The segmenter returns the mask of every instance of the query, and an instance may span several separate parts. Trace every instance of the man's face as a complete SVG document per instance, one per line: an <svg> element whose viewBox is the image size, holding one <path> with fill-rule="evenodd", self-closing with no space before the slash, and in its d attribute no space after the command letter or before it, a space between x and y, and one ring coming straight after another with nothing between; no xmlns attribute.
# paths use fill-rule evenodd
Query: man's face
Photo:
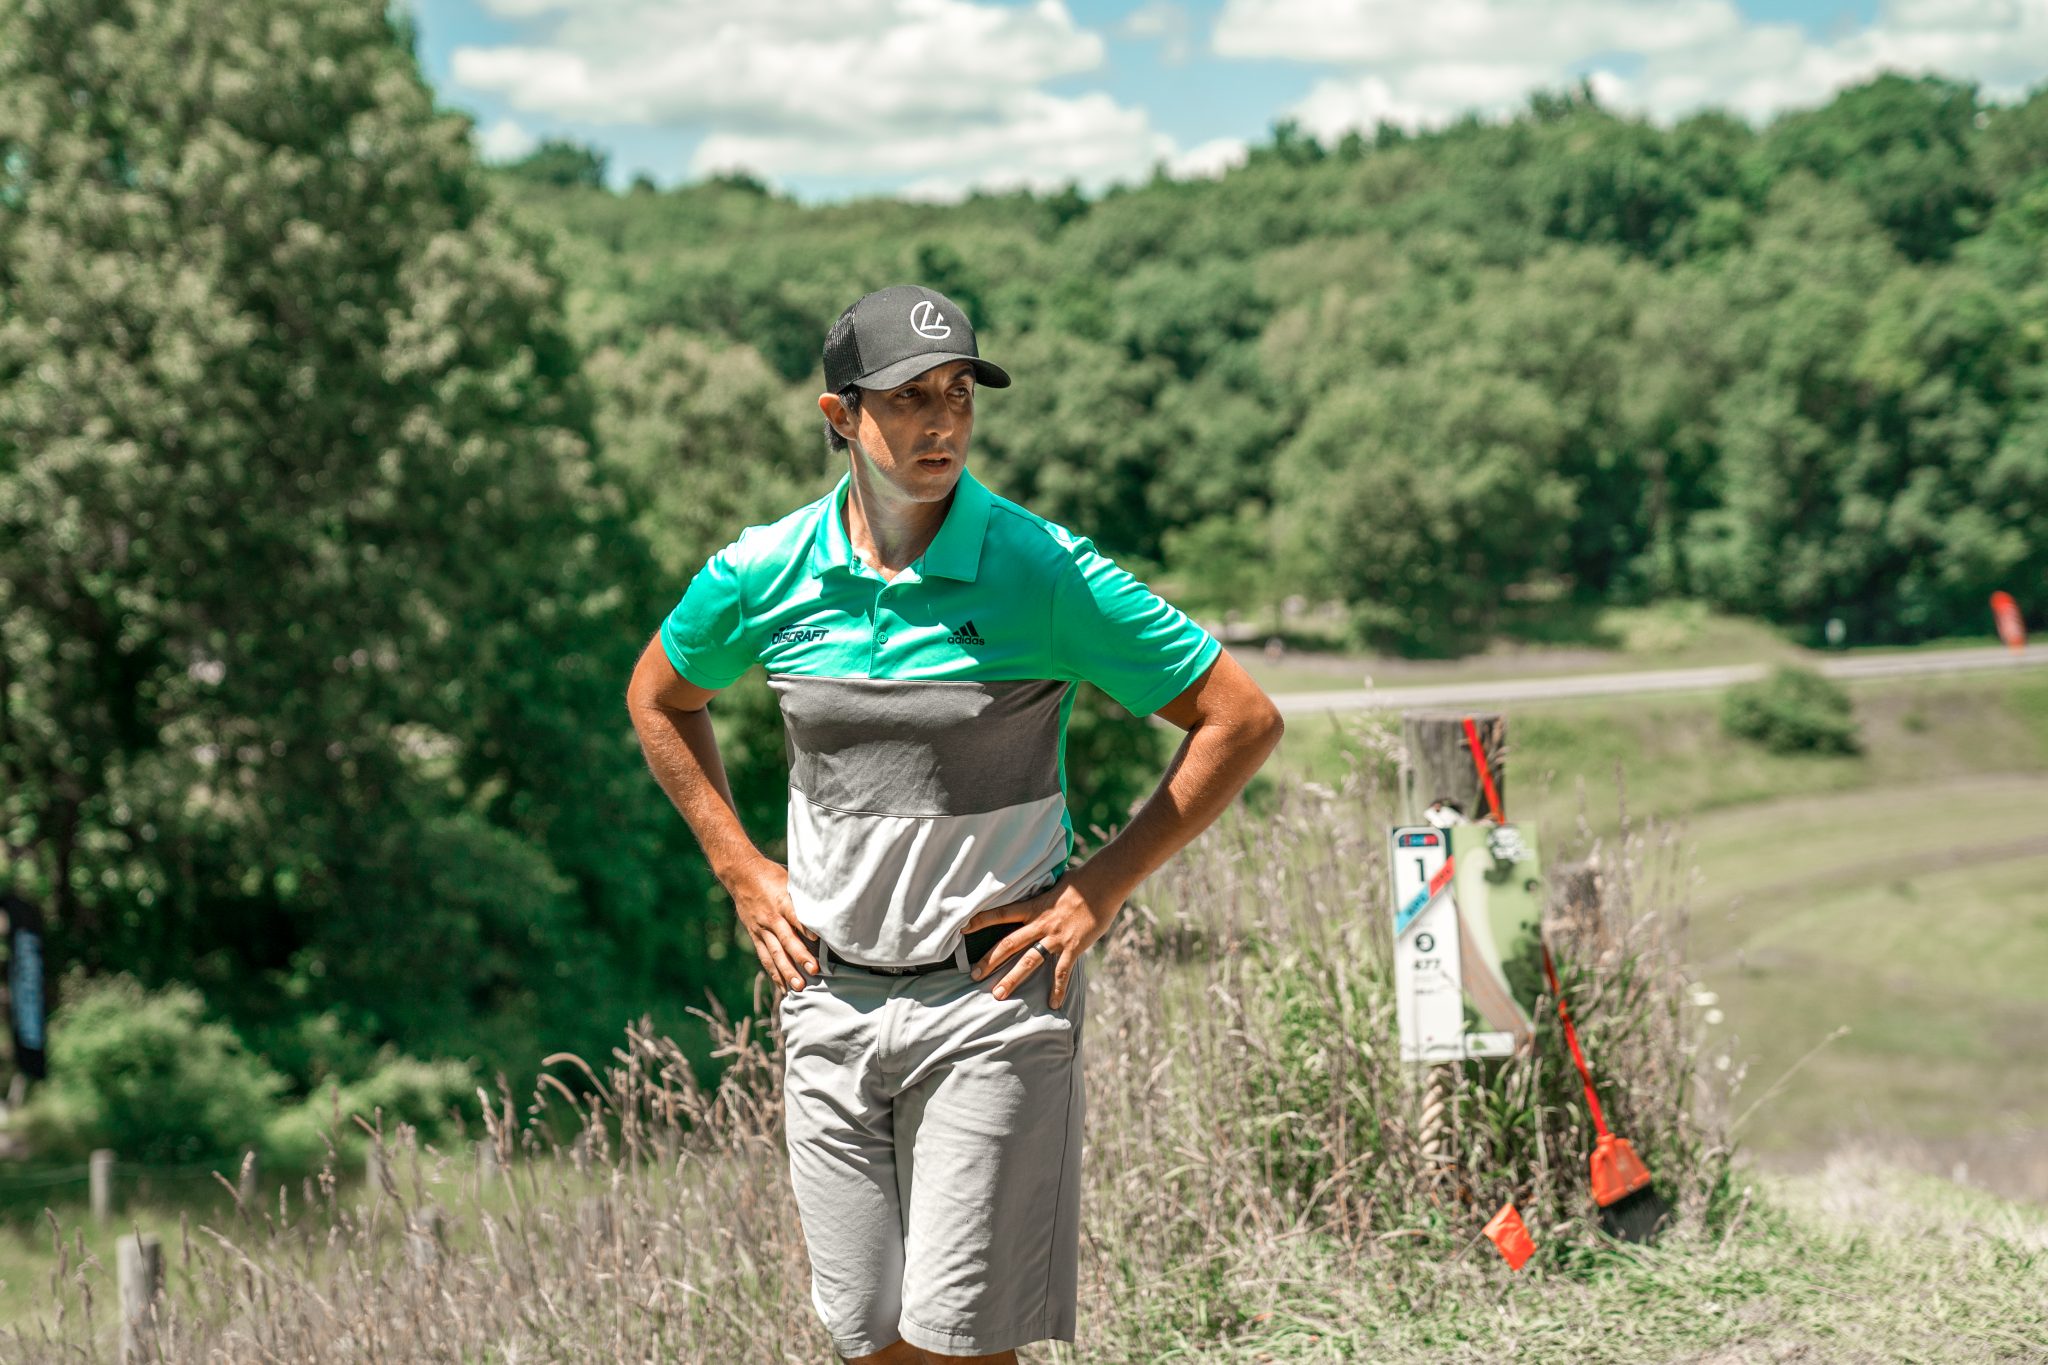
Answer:
<svg viewBox="0 0 2048 1365"><path fill-rule="evenodd" d="M966 460L973 422L975 381L970 362L958 359L937 366L892 389L864 391L856 418L849 424L845 407L831 394L821 396L821 406L834 425L866 459L870 469L915 501L930 501L946 497L956 485Z"/></svg>

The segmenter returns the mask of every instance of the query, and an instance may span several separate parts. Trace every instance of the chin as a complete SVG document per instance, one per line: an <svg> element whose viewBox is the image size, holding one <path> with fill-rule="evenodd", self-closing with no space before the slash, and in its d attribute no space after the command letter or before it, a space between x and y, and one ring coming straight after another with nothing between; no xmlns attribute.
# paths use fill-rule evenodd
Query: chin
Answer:
<svg viewBox="0 0 2048 1365"><path fill-rule="evenodd" d="M951 461L942 469L932 470L914 463L908 467L908 475L914 487L928 492L934 489L949 491L957 483L964 468L964 463L956 459Z"/></svg>

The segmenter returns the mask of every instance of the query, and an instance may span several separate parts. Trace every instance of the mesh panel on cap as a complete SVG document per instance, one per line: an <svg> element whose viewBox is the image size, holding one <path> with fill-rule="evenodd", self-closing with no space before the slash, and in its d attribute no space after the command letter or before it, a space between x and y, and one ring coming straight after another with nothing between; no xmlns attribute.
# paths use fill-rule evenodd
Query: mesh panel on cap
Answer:
<svg viewBox="0 0 2048 1365"><path fill-rule="evenodd" d="M836 343L828 336L824 359L827 386L835 392L854 382L862 372L858 349L858 325L846 328L844 334Z"/></svg>

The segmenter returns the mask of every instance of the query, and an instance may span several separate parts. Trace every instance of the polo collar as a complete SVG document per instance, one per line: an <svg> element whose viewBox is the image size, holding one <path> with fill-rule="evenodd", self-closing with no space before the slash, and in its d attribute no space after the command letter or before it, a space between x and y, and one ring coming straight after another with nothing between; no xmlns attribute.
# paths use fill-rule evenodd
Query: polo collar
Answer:
<svg viewBox="0 0 2048 1365"><path fill-rule="evenodd" d="M930 545L909 568L921 579L935 575L966 581L975 581L993 496L968 468L963 468L944 521ZM818 577L833 569L847 572L872 572L855 557L845 525L844 510L850 493L851 471L846 471L828 496L809 560L810 572Z"/></svg>

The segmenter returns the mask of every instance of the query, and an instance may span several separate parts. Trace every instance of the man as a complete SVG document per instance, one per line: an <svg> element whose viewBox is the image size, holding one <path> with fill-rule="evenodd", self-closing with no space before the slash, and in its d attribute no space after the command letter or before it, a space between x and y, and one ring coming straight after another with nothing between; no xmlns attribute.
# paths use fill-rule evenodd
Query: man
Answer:
<svg viewBox="0 0 2048 1365"><path fill-rule="evenodd" d="M1074 1338L1078 1260L1082 1032L1087 953L1137 886L1224 810L1280 739L1278 710L1213 638L1076 535L987 490L966 468L977 387L1007 388L1010 376L983 358L962 310L931 289L903 285L864 296L835 322L824 347L828 440L850 460L834 491L771 524L749 527L699 571L634 670L627 701L651 769L701 842L781 999L790 1172L813 1269L813 1301L843 1358L894 1365L979 1358L1013 1362L1020 1343ZM1160 714L1188 733L1153 795L1114 839L1074 868L1062 746L1077 680L1092 681L1137 714ZM759 661L785 716L791 763L787 867L764 858L739 825L704 705Z"/></svg>

